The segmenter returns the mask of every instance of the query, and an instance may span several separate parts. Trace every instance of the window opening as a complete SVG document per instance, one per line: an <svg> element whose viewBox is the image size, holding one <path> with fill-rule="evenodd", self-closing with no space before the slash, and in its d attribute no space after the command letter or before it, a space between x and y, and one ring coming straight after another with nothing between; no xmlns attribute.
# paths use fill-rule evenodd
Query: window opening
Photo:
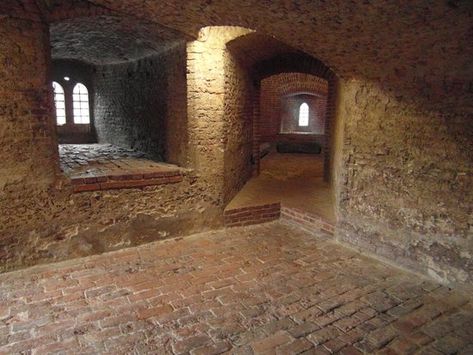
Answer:
<svg viewBox="0 0 473 355"><path fill-rule="evenodd" d="M304 103L301 104L299 108L298 125L301 127L307 127L309 124L309 108L308 104L304 102Z"/></svg>
<svg viewBox="0 0 473 355"><path fill-rule="evenodd" d="M64 125L66 122L65 103L65 99L63 87L58 83L57 82L53 82L52 84L54 93L54 100L56 111L56 115L57 125Z"/></svg>
<svg viewBox="0 0 473 355"><path fill-rule="evenodd" d="M84 84L79 83L74 86L73 92L73 115L75 124L89 124L90 122L89 100L88 91Z"/></svg>

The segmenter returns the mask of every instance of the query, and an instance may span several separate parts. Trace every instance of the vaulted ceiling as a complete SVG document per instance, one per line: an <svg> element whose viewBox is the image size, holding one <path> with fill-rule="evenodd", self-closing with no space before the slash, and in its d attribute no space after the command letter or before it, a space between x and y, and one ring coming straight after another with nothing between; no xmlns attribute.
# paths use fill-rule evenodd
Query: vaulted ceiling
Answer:
<svg viewBox="0 0 473 355"><path fill-rule="evenodd" d="M182 41L184 36L176 31L149 22L139 21L129 17L100 16L96 17L79 17L51 24L50 29L50 37L52 48L52 58L57 59L75 59L94 64L109 64L133 60L159 53L178 41Z"/></svg>
<svg viewBox="0 0 473 355"><path fill-rule="evenodd" d="M448 110L454 113L473 114L473 0L302 0L228 0L224 1L206 0L188 0L166 1L144 0L89 0L87 4L145 21L149 21L195 37L201 27L216 25L236 25L253 29L259 33L266 34L319 59L341 77L377 81L387 90L391 90L400 98L409 99L416 96L424 108ZM73 1L45 0L50 11L55 11L59 3L75 6L87 1Z"/></svg>

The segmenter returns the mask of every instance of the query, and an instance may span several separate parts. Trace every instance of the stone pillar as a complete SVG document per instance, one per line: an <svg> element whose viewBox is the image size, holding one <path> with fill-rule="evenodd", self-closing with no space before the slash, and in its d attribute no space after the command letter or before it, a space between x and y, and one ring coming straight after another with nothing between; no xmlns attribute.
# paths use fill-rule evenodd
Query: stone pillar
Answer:
<svg viewBox="0 0 473 355"><path fill-rule="evenodd" d="M231 40L250 31L236 27L208 27L201 30L198 40L187 44L187 78L189 161L189 166L195 169L201 181L205 183L209 194L220 207L224 202L225 166L225 118L226 58L229 54L225 44Z"/></svg>
<svg viewBox="0 0 473 355"><path fill-rule="evenodd" d="M30 13L13 17L0 17L0 76L2 80L0 87L0 140L2 147L0 154L1 163L0 170L0 194L12 198L11 193L19 195L36 188L45 189L53 183L58 170L58 156L54 124L53 95L49 75L50 62L49 31L48 26L39 20L38 14Z"/></svg>

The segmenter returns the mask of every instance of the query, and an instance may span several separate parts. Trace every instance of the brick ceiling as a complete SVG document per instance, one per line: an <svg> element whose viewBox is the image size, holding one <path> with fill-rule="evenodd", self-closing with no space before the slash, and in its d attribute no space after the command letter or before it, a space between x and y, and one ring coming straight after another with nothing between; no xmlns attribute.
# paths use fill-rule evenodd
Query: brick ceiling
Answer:
<svg viewBox="0 0 473 355"><path fill-rule="evenodd" d="M76 18L54 23L50 25L50 37L52 48L52 58L57 59L75 59L94 64L111 64L133 60L156 54L173 45L178 41L183 40L184 36L178 32L150 22L138 21L130 17L100 16L96 17L88 17Z"/></svg>

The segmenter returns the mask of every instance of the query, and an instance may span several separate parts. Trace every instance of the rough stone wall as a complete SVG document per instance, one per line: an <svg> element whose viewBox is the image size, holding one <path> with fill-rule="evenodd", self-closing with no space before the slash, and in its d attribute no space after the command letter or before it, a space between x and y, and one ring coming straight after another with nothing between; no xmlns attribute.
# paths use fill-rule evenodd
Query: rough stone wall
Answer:
<svg viewBox="0 0 473 355"><path fill-rule="evenodd" d="M53 104L53 98L47 70L50 60L47 50L48 46L48 33L47 26L39 22L34 13L29 14L34 19L28 19L0 16L0 75L1 79L0 92L0 140L1 144L0 157L2 162L0 169L0 197L2 209L0 215L4 215L9 204L14 202L19 196L15 195L16 191L32 190L46 186L52 183L58 167L54 160L57 156L57 148L51 143L56 140L53 130L53 120L49 113ZM14 201L7 202L12 197ZM36 172L33 177L32 171ZM8 195L13 192L13 196Z"/></svg>
<svg viewBox="0 0 473 355"><path fill-rule="evenodd" d="M202 29L199 39L189 44L187 50L188 110L189 126L189 149L193 168L199 171L203 178L207 180L211 189L210 193L222 204L226 203L251 174L251 168L249 158L251 151L250 137L251 133L251 120L247 118L245 112L248 111L247 94L238 91L248 86L244 73L226 47L226 43L235 38L249 32L248 30L236 27L215 27ZM236 172L238 168L244 169L234 176L229 176L226 171Z"/></svg>
<svg viewBox="0 0 473 355"><path fill-rule="evenodd" d="M135 189L89 192L74 194L69 181L59 173L52 98L51 79L47 74L49 66L47 59L48 48L47 41L43 42L43 35L47 40L47 30L37 24L18 20L10 20L6 22L0 21L1 37L11 39L0 52L2 59L2 76L5 80L0 90L1 115L0 126L2 151L4 161L0 182L0 272L35 264L94 254L139 244L153 240L188 234L194 232L216 228L223 223L223 206L217 203L210 193L211 189L196 173L187 170L181 183ZM185 87L171 88L169 92L185 94ZM175 116L186 109L179 108L172 111ZM178 77L174 76L168 81L178 81Z"/></svg>
<svg viewBox="0 0 473 355"><path fill-rule="evenodd" d="M208 187L202 184L194 174L188 173L183 182L138 189L124 189L73 194L71 186L67 184L61 188L37 191L32 194L17 194L18 202L10 202L8 210L6 202L2 201L2 208L1 227L0 231L1 271L47 262L100 253L157 240L215 228L222 223L222 209L214 204L211 196L207 194Z"/></svg>
<svg viewBox="0 0 473 355"><path fill-rule="evenodd" d="M376 84L353 80L342 83L338 115L345 115L343 158L344 172L341 186L338 239L355 245L364 250L389 259L397 263L428 274L442 281L468 283L473 281L473 127L470 115L456 115L449 112L433 113L400 101Z"/></svg>
<svg viewBox="0 0 473 355"><path fill-rule="evenodd" d="M240 190L246 181L250 178L252 171L252 164L251 160L252 156L253 120L253 99L254 91L252 82L245 68L241 66L237 58L232 54L227 52L225 56L225 85L224 108L224 161L224 204L226 205Z"/></svg>
<svg viewBox="0 0 473 355"><path fill-rule="evenodd" d="M186 106L182 88L179 96L170 86L185 86L185 67L183 62L181 67L177 68L174 61L177 55L185 56L185 46L182 42L158 56L151 57L128 63L122 64L99 66L94 80L95 92L95 126L99 143L111 143L128 148L140 150L160 160L164 160L169 153L174 160L180 160L167 151L166 137L167 137L166 123L171 121L179 111L174 106L181 108Z"/></svg>
<svg viewBox="0 0 473 355"><path fill-rule="evenodd" d="M24 82L18 81L23 71L9 71L2 66L12 77L4 76L9 80L2 98L2 116L10 119L0 122L8 122L2 142L19 161L5 159L11 169L2 171L2 193L0 197L0 271L93 254L139 244L158 239L189 234L198 231L214 229L222 225L225 191L232 191L242 180L228 182L230 188L225 190L224 168L233 169L226 164L234 164L243 169L241 162L247 160L246 152L233 158L233 152L240 152L240 137L251 136L251 123L233 121L243 119L246 105L246 94L240 96L239 89L246 85L247 80L236 67L226 80L224 73L227 68L234 68L226 60L225 42L214 48L189 54L187 86L178 73L186 59L181 53L174 55L173 74L166 77L168 94L189 96L189 116L186 107L173 106L167 116L176 118L165 133L167 137L182 137L183 143L175 138L167 145L179 148L168 155L189 168L184 171L184 181L174 184L118 190L73 193L71 184L58 170L57 142L54 131L51 78L46 75L49 64L42 56L47 56L48 48L36 37L37 32L47 37L47 31L39 32L37 27L29 27L21 21L12 21L15 25L7 27L2 24L1 29L18 44L25 40L25 47L38 46L34 55L18 57L15 52L2 51L7 64L10 60L25 72ZM225 107L223 103L227 88L233 104ZM31 124L31 119L45 119L47 127ZM234 136L225 139L226 129L234 130ZM35 74L44 70L42 81ZM9 106L9 99L17 99L16 103ZM198 47L205 42L199 42L188 47ZM19 140L20 134L24 134L24 140ZM214 67L217 53L218 66ZM242 110L232 114L233 109Z"/></svg>

